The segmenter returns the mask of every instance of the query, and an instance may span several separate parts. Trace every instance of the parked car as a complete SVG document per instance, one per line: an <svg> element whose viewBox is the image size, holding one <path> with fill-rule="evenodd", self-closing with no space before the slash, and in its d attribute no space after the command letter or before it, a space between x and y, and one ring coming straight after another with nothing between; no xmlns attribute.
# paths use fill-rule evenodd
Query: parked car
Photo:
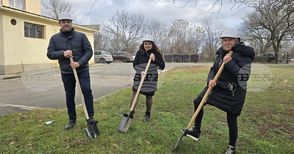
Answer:
<svg viewBox="0 0 294 154"><path fill-rule="evenodd" d="M112 62L113 60L113 58L109 51L96 50L95 52L94 50L94 59L95 63L106 63L108 64Z"/></svg>
<svg viewBox="0 0 294 154"><path fill-rule="evenodd" d="M118 60L124 62L133 62L134 58L135 57L131 54L127 52L121 51L117 52L114 52L112 56L113 56L113 60Z"/></svg>
<svg viewBox="0 0 294 154"><path fill-rule="evenodd" d="M267 53L265 54L259 54L255 57L255 61L258 62L275 63L276 59L275 61L275 54L273 53Z"/></svg>

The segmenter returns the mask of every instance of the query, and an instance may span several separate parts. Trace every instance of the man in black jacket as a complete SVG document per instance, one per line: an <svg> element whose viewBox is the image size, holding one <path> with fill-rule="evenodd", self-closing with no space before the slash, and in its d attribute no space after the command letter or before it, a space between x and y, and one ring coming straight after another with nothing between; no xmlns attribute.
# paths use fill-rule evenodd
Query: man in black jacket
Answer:
<svg viewBox="0 0 294 154"><path fill-rule="evenodd" d="M94 114L93 105L93 97L91 88L90 83L90 79L88 62L93 55L93 51L90 43L87 38L85 34L75 31L72 27L72 21L71 17L67 14L61 14L59 19L59 23L61 27L60 32L56 34L51 37L47 51L47 57L52 60L58 60L60 68L62 79L64 86L66 97L66 103L68 112L69 120L68 124L65 127L66 130L70 129L74 127L76 122L75 97L75 90L76 82L73 73L72 68L76 68L80 82L82 91L86 105L90 120L94 120L93 118ZM73 57L74 62L70 63L70 57Z"/></svg>
<svg viewBox="0 0 294 154"><path fill-rule="evenodd" d="M222 47L216 51L216 57L214 63L209 72L207 81L207 85L200 94L194 101L194 106L195 112L199 105L208 87L214 88L211 93L205 104L209 104L214 106L226 112L227 114L227 121L229 129L229 145L226 153L231 154L236 153L236 143L238 134L237 119L241 112L245 99L247 87L247 80L249 79L251 64L255 56L253 48L246 46L243 44L239 44L238 37L232 34L224 34L221 38L222 43ZM193 129L186 135L197 141L199 139L201 131L200 132L202 117L203 119L203 110L202 108L196 119ZM216 74L220 66L223 61L226 62L224 69L219 78L217 82L213 82L213 78ZM226 55L229 51L233 51L232 57Z"/></svg>

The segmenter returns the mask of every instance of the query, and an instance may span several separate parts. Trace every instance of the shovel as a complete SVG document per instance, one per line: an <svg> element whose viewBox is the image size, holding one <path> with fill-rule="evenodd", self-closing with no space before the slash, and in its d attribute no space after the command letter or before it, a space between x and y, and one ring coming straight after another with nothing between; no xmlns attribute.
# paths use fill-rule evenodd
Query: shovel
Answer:
<svg viewBox="0 0 294 154"><path fill-rule="evenodd" d="M192 129L193 125L194 122L197 116L202 108L204 104L207 100L212 90L212 88L209 88L208 86L208 88L205 93L205 94L202 99L197 109L194 113L188 125L184 130L180 136L177 140L174 146L173 147L172 151L176 150L180 142L183 138L183 137L187 135L188 131ZM222 63L216 74L213 79L213 81L217 81L224 68L224 66L225 62L222 62ZM231 50L227 55L231 56L233 53Z"/></svg>
<svg viewBox="0 0 294 154"><path fill-rule="evenodd" d="M132 105L130 109L130 111L127 115L127 113L123 114L123 118L118 129L118 131L122 133L126 133L127 132L130 125L132 121L134 113L134 111L137 101L138 97L144 81L148 70L151 62L151 58L149 58L148 62L143 75L141 78L141 80L135 96L133 100Z"/></svg>
<svg viewBox="0 0 294 154"><path fill-rule="evenodd" d="M89 138L94 138L98 137L100 133L99 132L97 125L97 121L93 120L94 119L89 119L89 117L85 102L83 96L82 98L81 96L81 100L85 115L86 116L87 126L85 129L86 133ZM79 80L76 69L73 68L73 71L75 79L76 80L78 89L81 95L82 96L82 92ZM74 62L72 57L70 57L70 61L71 63Z"/></svg>

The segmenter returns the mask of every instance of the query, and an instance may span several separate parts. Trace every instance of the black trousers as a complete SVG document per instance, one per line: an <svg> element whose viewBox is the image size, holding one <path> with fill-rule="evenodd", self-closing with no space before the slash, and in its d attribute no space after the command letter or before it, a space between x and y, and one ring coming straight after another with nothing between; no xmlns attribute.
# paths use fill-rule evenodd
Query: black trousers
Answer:
<svg viewBox="0 0 294 154"><path fill-rule="evenodd" d="M146 113L149 113L150 114L152 106L153 98L152 98L154 94L154 93L153 91L153 95L150 95L142 94L145 95L146 99ZM132 91L132 99L131 97L130 108L132 105L132 103L136 94L137 90L133 88Z"/></svg>
<svg viewBox="0 0 294 154"><path fill-rule="evenodd" d="M74 77L74 74L62 74L62 79L64 86L66 97L66 102L68 113L69 119L72 120L76 120L75 100L75 93L76 81ZM82 91L87 109L89 117L90 117L94 116L93 101L93 97L91 88L90 83L90 79L89 70L84 70L86 71L79 72L78 75L81 86Z"/></svg>
<svg viewBox="0 0 294 154"><path fill-rule="evenodd" d="M238 135L237 117L237 116L233 114L227 113L227 122L229 129L229 145L236 146L236 143ZM200 133L201 131L201 124L203 117L204 112L203 108L202 108L197 116L195 120L194 128L193 129L198 132ZM198 96L194 101L194 112L197 109L201 101L201 97ZM206 102L205 104L207 104Z"/></svg>

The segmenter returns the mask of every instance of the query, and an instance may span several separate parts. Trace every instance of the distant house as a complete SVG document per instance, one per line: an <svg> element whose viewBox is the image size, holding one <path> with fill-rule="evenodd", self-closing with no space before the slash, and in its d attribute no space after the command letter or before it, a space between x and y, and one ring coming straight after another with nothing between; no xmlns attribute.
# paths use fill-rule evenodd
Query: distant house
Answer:
<svg viewBox="0 0 294 154"><path fill-rule="evenodd" d="M96 30L97 33L101 32L100 31L100 25L81 25L81 26L89 28Z"/></svg>
<svg viewBox="0 0 294 154"><path fill-rule="evenodd" d="M40 0L0 0L0 74L7 74L23 72L27 68L57 66L57 61L53 61L48 59L46 55L47 51L47 47L49 42L50 37L54 34L59 32L60 28L57 20L46 17L41 15L41 4ZM73 24L75 30L82 32L86 34L92 46L93 46L94 42L94 33L97 32L93 29ZM94 58L92 58L90 63L94 63Z"/></svg>

